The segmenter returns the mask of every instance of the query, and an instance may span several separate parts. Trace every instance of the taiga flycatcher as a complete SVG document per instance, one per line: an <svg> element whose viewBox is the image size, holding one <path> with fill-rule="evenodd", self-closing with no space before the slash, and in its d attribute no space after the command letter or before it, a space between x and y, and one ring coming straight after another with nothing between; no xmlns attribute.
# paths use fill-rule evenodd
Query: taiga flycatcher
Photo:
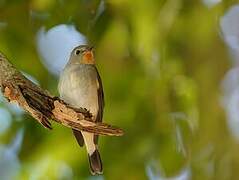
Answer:
<svg viewBox="0 0 239 180"><path fill-rule="evenodd" d="M81 107L89 110L93 117L92 116L93 121L98 122L102 122L104 103L104 97L101 79L99 74L95 65L95 61L92 47L85 45L81 45L73 49L71 53L70 58L62 73L61 72L58 88L61 97L65 102L74 107L77 108ZM91 173L94 175L97 174L102 174L103 170L100 155L98 149L98 135L82 131L73 130L74 135L76 138L79 145L83 147L84 143L85 143L88 154Z"/></svg>

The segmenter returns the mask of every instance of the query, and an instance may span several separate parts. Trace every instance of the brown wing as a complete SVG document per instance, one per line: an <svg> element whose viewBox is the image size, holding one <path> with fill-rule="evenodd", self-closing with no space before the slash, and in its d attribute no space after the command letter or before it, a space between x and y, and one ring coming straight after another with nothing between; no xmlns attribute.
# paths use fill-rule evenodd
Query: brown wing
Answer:
<svg viewBox="0 0 239 180"><path fill-rule="evenodd" d="M104 100L104 95L102 83L99 73L97 69L98 68L95 68L97 73L97 79L98 87L97 91L98 95L98 106L99 108L98 113L96 118L96 122L102 122L103 118L103 111L105 103ZM94 138L95 145L96 144L98 143L98 135L95 135Z"/></svg>
<svg viewBox="0 0 239 180"><path fill-rule="evenodd" d="M100 76L96 68L97 75L98 87L97 91L98 95L98 106L99 108L98 113L96 118L96 122L102 122L103 116L103 111L105 102L104 101L104 95L102 83Z"/></svg>

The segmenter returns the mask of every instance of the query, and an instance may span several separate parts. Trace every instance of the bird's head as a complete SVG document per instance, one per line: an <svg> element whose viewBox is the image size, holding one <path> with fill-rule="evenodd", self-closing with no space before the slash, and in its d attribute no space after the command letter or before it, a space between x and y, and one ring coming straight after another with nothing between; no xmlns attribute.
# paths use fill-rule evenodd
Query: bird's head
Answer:
<svg viewBox="0 0 239 180"><path fill-rule="evenodd" d="M73 49L73 50L71 54L71 58L75 60L73 61L83 64L95 64L95 61L93 51L93 47L91 46L85 45L81 45Z"/></svg>

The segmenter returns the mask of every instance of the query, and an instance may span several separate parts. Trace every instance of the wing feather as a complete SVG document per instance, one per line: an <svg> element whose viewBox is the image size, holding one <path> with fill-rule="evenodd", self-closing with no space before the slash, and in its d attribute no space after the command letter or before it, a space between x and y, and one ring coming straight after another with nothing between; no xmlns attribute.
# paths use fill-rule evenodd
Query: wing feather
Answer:
<svg viewBox="0 0 239 180"><path fill-rule="evenodd" d="M98 113L96 118L96 122L102 122L103 118L103 112L105 103L104 100L104 95L102 83L101 78L97 69L98 68L95 68L97 73L97 80L98 88L97 86L98 90L97 88L98 98L98 108L99 106ZM94 143L97 144L98 142L98 135L95 135L94 138Z"/></svg>

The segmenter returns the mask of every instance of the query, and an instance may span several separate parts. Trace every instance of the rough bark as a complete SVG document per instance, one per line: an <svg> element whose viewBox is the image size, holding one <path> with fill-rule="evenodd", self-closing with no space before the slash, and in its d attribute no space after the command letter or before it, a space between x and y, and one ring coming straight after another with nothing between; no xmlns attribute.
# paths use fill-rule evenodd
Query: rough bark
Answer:
<svg viewBox="0 0 239 180"><path fill-rule="evenodd" d="M50 120L54 120L54 121L72 129L81 130L98 134L99 135L119 136L123 135L123 131L120 128L114 127L104 123L94 123L91 119L91 113L84 108L79 108L77 109L70 106L62 100L57 97L51 95L48 91L44 90L29 80L18 71L8 60L0 51L0 84L1 90L4 95L11 103L15 102L46 128L52 129L51 125Z"/></svg>

